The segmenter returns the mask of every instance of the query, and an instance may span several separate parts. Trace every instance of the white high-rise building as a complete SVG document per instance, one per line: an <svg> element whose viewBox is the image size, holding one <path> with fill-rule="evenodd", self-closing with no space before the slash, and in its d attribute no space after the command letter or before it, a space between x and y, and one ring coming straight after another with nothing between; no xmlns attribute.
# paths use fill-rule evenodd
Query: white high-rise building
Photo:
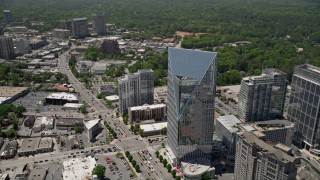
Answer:
<svg viewBox="0 0 320 180"><path fill-rule="evenodd" d="M120 106L120 110L123 114L127 114L128 112L128 108L131 107L136 106L140 106L145 104L149 104L150 105L154 103L154 74L153 70L149 69L142 69L137 72L138 73L128 74L118 80L118 87Z"/></svg>

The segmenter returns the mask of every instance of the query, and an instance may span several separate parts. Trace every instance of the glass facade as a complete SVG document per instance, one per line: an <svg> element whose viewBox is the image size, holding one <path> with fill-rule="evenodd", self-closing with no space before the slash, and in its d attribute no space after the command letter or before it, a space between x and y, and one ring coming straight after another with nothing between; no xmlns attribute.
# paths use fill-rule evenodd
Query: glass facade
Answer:
<svg viewBox="0 0 320 180"><path fill-rule="evenodd" d="M168 143L170 151L178 162L185 159L190 159L203 157L206 158L211 159L214 116L214 107L216 76L216 53L188 50L183 49L169 48L169 55L168 78Z"/></svg>
<svg viewBox="0 0 320 180"><path fill-rule="evenodd" d="M294 123L296 132L293 140L309 149L310 148L320 149L320 125L319 127L320 118L320 68L309 65L302 65L296 67L293 75L291 87L291 94L289 99L288 112L288 120Z"/></svg>

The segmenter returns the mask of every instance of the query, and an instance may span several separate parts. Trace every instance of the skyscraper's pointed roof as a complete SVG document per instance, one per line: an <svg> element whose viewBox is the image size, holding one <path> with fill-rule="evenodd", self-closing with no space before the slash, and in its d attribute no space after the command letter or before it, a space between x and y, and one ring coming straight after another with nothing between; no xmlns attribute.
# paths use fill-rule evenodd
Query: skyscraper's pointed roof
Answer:
<svg viewBox="0 0 320 180"><path fill-rule="evenodd" d="M193 50L177 48L169 48L169 59L170 59L169 63L171 63L171 71L173 75L186 77L193 78L197 79L198 81L201 80L207 71L209 67L213 62L217 53L214 52L202 51Z"/></svg>

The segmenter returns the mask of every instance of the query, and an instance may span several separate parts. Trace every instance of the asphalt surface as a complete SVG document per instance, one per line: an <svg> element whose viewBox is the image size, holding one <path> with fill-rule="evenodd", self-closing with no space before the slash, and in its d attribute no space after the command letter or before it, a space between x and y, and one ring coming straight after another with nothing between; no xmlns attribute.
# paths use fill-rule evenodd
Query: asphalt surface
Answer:
<svg viewBox="0 0 320 180"><path fill-rule="evenodd" d="M149 146L147 141L140 137L135 135L130 131L128 126L123 123L119 118L113 118L112 115L115 117L115 111L112 109L108 109L88 90L76 79L70 70L68 64L68 51L60 56L58 64L60 71L68 76L69 81L82 98L84 100L93 108L97 111L97 114L101 115L103 120L109 124L118 134L118 139L110 144L114 144L122 150L125 151L135 152L139 150L148 149L150 154L153 158L149 161L155 166L157 172L155 172L149 175L142 170L142 176L146 178L157 179L173 179L172 177L162 165L155 162L156 159L154 154L154 150ZM144 162L137 158L136 160L138 164L142 164ZM161 174L156 173L161 171Z"/></svg>

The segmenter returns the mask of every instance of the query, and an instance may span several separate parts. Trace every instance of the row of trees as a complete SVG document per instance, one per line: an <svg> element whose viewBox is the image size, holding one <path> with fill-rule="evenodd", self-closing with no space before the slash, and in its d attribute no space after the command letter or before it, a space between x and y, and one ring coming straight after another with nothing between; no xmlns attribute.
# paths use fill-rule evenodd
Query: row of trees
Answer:
<svg viewBox="0 0 320 180"><path fill-rule="evenodd" d="M129 151L126 151L125 154L129 161L135 169L137 171L135 172L140 172L140 167L137 163L133 158Z"/></svg>

